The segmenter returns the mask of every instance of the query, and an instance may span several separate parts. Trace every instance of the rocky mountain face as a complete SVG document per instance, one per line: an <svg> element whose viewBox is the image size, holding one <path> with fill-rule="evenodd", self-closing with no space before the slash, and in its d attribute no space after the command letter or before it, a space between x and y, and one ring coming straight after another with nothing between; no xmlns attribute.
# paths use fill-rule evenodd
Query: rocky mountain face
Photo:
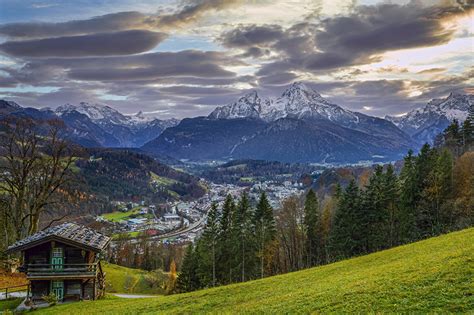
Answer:
<svg viewBox="0 0 474 315"><path fill-rule="evenodd" d="M432 143L435 137L440 133L455 119L462 123L467 118L469 110L474 111L474 95L468 94L451 93L446 99L434 99L428 103L425 107L413 110L406 114L400 117L387 116L386 119L392 122L405 132L410 135L413 139L419 143Z"/></svg>
<svg viewBox="0 0 474 315"><path fill-rule="evenodd" d="M243 158L273 160L285 162L354 162L362 160L387 159L400 158L413 144L410 138L390 121L347 110L325 99L319 94L301 83L295 83L275 99L261 99L255 91L245 95L233 103L217 108L208 116L183 120L178 126L168 129L156 139L146 144L143 149L148 151L167 154L175 158L196 160L211 159Z"/></svg>
<svg viewBox="0 0 474 315"><path fill-rule="evenodd" d="M158 136L164 130L169 127L176 125L179 121L175 119L167 120L161 120L144 116L141 112L135 115L125 115L107 105L93 104L82 102L76 105L67 104L59 107L54 110L46 108L40 110L33 108L24 108L13 102L4 101L0 100L0 115L6 115L23 116L42 120L58 118L64 121L67 127L67 137L73 141L87 147L139 147Z"/></svg>

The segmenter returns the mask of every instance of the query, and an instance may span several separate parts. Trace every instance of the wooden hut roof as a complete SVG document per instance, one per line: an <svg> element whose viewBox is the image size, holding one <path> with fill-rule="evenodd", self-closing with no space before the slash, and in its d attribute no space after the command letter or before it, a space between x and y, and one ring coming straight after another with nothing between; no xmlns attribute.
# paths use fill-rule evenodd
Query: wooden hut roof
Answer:
<svg viewBox="0 0 474 315"><path fill-rule="evenodd" d="M21 251L51 240L56 240L83 248L92 250L96 252L99 252L106 248L110 241L110 238L92 229L73 223L63 223L63 224L51 227L20 240L8 247L7 252Z"/></svg>

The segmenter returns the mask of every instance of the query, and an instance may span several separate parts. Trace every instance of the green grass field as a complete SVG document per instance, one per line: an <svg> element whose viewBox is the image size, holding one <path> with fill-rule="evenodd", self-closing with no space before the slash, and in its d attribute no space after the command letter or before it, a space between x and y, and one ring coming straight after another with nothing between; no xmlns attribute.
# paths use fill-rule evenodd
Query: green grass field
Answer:
<svg viewBox="0 0 474 315"><path fill-rule="evenodd" d="M164 177L162 177L153 172L150 172L150 175L152 180L160 185L167 186L177 183L177 181L173 179Z"/></svg>
<svg viewBox="0 0 474 315"><path fill-rule="evenodd" d="M103 214L102 217L103 217L107 220L113 222L117 222L128 219L129 218L133 215L137 215L140 211L141 207L136 207L126 212L118 211L110 213Z"/></svg>
<svg viewBox="0 0 474 315"><path fill-rule="evenodd" d="M23 298L15 298L11 299L5 300L0 300L0 313L1 315L4 311L8 310L12 311L16 309L16 308L23 300Z"/></svg>
<svg viewBox="0 0 474 315"><path fill-rule="evenodd" d="M162 289L162 285L167 278L166 275L159 272L153 272L137 269L128 268L112 264L102 263L103 268L106 275L106 291L109 293L119 293L142 294L164 294L164 290Z"/></svg>
<svg viewBox="0 0 474 315"><path fill-rule="evenodd" d="M324 266L250 282L183 294L139 300L122 299L110 301L82 302L40 310L37 314L103 314L210 313L388 313L400 312L409 313L470 313L474 311L474 227L463 231L457 232L408 245Z"/></svg>

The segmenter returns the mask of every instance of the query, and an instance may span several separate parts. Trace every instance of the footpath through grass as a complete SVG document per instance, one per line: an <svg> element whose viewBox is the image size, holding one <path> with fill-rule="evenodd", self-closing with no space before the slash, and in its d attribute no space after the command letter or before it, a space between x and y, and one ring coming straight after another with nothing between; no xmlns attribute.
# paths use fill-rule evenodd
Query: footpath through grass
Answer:
<svg viewBox="0 0 474 315"><path fill-rule="evenodd" d="M37 314L128 314L185 313L263 313L350 313L357 312L368 313L404 312L417 313L474 312L474 227L463 231L457 232L389 250L324 266L250 282L189 293L139 300L124 299L89 302L82 302L54 307L38 311Z"/></svg>

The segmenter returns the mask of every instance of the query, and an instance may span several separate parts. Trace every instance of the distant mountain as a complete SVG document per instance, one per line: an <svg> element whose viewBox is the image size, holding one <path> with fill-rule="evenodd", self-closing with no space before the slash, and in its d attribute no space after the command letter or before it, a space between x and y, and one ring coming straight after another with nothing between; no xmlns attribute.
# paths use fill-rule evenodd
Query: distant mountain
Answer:
<svg viewBox="0 0 474 315"><path fill-rule="evenodd" d="M113 137L115 141L102 143L103 146L110 147L120 146L121 147L139 147L158 136L165 129L178 123L177 119L165 120L161 120L154 118L147 118L140 112L136 115L125 115L114 109L106 105L96 104L91 104L82 102L77 105L66 104L57 108L54 112L60 117L68 116L72 113L79 113L85 116L93 123L99 126Z"/></svg>
<svg viewBox="0 0 474 315"><path fill-rule="evenodd" d="M292 85L277 99L261 99L255 91L245 95L233 103L216 108L208 117L201 117L183 120L179 125L168 129L156 139L146 144L142 149L154 152L165 153L175 158L199 160L206 159L222 159L243 158L273 160L285 162L353 162L363 160L398 158L414 145L409 136L403 132L390 121L347 110L325 99L319 94L298 81Z"/></svg>
<svg viewBox="0 0 474 315"><path fill-rule="evenodd" d="M63 120L67 128L66 133L67 138L86 147L139 147L161 134L165 129L176 125L179 121L175 119L165 120L146 117L140 112L135 115L125 115L107 105L93 104L82 102L77 105L68 104L61 106L54 110L47 108L40 109L30 108L25 108L13 102L0 100L0 116L4 117L10 115L18 117L28 117L38 120L45 120L54 118Z"/></svg>
<svg viewBox="0 0 474 315"><path fill-rule="evenodd" d="M469 109L474 110L474 95L459 94L451 93L446 99L434 99L428 103L425 107L413 110L406 114L400 117L387 116L386 119L392 122L409 135L416 141L420 143L432 143L435 137L440 133L455 119L462 122L467 118Z"/></svg>

